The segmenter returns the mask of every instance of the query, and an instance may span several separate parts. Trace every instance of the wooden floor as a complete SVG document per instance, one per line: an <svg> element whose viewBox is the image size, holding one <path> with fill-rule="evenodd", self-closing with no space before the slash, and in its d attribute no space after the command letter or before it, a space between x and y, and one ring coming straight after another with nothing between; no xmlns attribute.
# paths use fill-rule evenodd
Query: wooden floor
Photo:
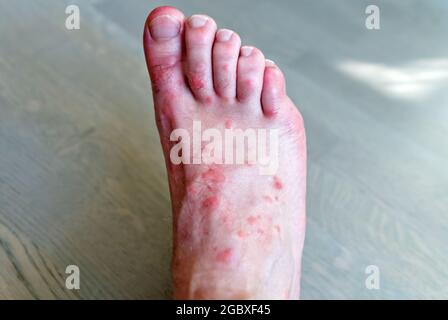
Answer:
<svg viewBox="0 0 448 320"><path fill-rule="evenodd" d="M245 43L257 46L281 66L287 77L289 95L299 104L306 123L309 147L308 202L308 228L303 262L302 295L303 299L380 299L448 298L448 41L448 2L440 0L375 1L381 9L381 30L366 30L364 9L371 1L356 0L282 1L204 1L171 1L187 14L208 13L222 26L238 31ZM165 171L153 117L151 97L141 46L142 25L148 11L163 2L139 0L56 1L0 0L0 299L26 299L167 298L170 294L171 217ZM81 30L65 30L65 6L77 2L81 11ZM65 288L65 267L74 263L81 272L81 291L70 291ZM367 290L365 268L374 264L380 269L380 290Z"/></svg>

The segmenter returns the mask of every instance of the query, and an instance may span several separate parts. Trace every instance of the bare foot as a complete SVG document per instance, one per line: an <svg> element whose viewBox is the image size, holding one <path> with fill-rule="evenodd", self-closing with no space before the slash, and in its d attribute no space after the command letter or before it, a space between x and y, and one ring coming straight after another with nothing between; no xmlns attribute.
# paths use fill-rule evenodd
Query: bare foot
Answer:
<svg viewBox="0 0 448 320"><path fill-rule="evenodd" d="M149 13L144 32L144 48L153 91L156 118L167 166L173 211L174 243L172 266L174 297L180 299L298 299L300 290L300 269L305 230L306 158L306 144L302 117L286 93L284 75L273 62L265 59L261 51L253 47L241 47L240 36L229 30L218 30L215 21L208 16L196 15L186 19L180 11L171 7L160 7ZM224 135L225 129L262 129L278 132L278 150L270 146L270 152L278 152L278 169L270 174L262 173L261 162L253 163L245 156L243 164L214 164L183 161L178 165L173 157L173 148L180 145L172 139L176 128L194 136L194 121L201 124L201 130L212 129ZM193 158L198 155L183 148L180 159ZM206 149L202 141L199 151Z"/></svg>

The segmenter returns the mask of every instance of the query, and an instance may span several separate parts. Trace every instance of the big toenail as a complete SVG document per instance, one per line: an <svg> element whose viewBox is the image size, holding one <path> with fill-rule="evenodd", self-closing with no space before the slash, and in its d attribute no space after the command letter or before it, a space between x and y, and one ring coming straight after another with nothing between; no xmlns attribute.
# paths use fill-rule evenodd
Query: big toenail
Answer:
<svg viewBox="0 0 448 320"><path fill-rule="evenodd" d="M265 62L265 66L270 67L274 67L276 66L275 62L269 59L266 59Z"/></svg>
<svg viewBox="0 0 448 320"><path fill-rule="evenodd" d="M232 31L226 29L222 29L217 32L216 37L217 41L224 42L230 40L231 37L233 33Z"/></svg>
<svg viewBox="0 0 448 320"><path fill-rule="evenodd" d="M246 57L250 56L253 50L253 47L252 47L245 46L241 48L241 55Z"/></svg>
<svg viewBox="0 0 448 320"><path fill-rule="evenodd" d="M204 26L208 20L209 19L205 16L201 15L194 15L190 17L189 21L189 25L193 28L199 28Z"/></svg>
<svg viewBox="0 0 448 320"><path fill-rule="evenodd" d="M170 39L176 37L179 33L181 28L181 24L179 20L172 16L168 15L163 15L155 17L149 24L149 27L151 35L155 40L159 40Z"/></svg>

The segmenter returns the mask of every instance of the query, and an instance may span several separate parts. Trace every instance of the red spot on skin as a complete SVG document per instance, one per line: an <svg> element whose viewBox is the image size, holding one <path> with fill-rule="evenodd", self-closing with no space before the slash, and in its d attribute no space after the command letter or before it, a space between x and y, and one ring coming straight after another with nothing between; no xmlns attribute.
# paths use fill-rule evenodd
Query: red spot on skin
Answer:
<svg viewBox="0 0 448 320"><path fill-rule="evenodd" d="M254 84L252 80L246 80L245 82L244 80L244 85L248 91L253 91L254 85Z"/></svg>
<svg viewBox="0 0 448 320"><path fill-rule="evenodd" d="M284 189L283 188L283 184L281 180L276 176L274 176L274 188L278 190Z"/></svg>
<svg viewBox="0 0 448 320"><path fill-rule="evenodd" d="M272 203L273 201L272 197L267 195L263 196L263 199L267 202Z"/></svg>
<svg viewBox="0 0 448 320"><path fill-rule="evenodd" d="M225 121L225 128L227 129L231 129L232 127L232 121L228 119Z"/></svg>
<svg viewBox="0 0 448 320"><path fill-rule="evenodd" d="M232 255L232 250L231 248L227 248L218 252L215 257L216 261L222 263L229 263Z"/></svg>
<svg viewBox="0 0 448 320"><path fill-rule="evenodd" d="M219 170L215 168L211 168L205 172L201 175L203 179L212 182L223 182L225 181L225 177L223 173Z"/></svg>
<svg viewBox="0 0 448 320"><path fill-rule="evenodd" d="M207 104L211 104L212 102L212 97L206 97L205 100L206 105Z"/></svg>
<svg viewBox="0 0 448 320"><path fill-rule="evenodd" d="M246 219L247 221L250 225L253 225L261 218L257 216L250 216Z"/></svg>
<svg viewBox="0 0 448 320"><path fill-rule="evenodd" d="M203 208L214 209L218 207L220 202L218 197L214 196L207 198L202 202L202 206Z"/></svg>
<svg viewBox="0 0 448 320"><path fill-rule="evenodd" d="M243 238L247 237L248 235L249 237L249 233L243 230L238 230L237 233L238 237Z"/></svg>
<svg viewBox="0 0 448 320"><path fill-rule="evenodd" d="M172 70L161 68L163 67L157 66L151 66L153 67L149 67L149 72L151 76L152 87L155 93L156 93L160 92L163 87L168 83L169 83L173 75Z"/></svg>
<svg viewBox="0 0 448 320"><path fill-rule="evenodd" d="M204 88L205 85L203 79L200 77L196 75L192 75L190 78L190 83L191 89L196 90L198 90Z"/></svg>

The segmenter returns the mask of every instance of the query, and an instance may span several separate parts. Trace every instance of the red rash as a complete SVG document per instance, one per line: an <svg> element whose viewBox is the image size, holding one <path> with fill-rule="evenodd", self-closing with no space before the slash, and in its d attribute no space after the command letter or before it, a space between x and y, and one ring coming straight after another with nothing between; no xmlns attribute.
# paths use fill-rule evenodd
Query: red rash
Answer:
<svg viewBox="0 0 448 320"><path fill-rule="evenodd" d="M221 182L225 181L225 177L223 173L216 169L210 168L210 169L202 174L202 178L205 180L212 182Z"/></svg>
<svg viewBox="0 0 448 320"><path fill-rule="evenodd" d="M274 188L279 190L283 189L283 184L279 178L275 176L274 179Z"/></svg>
<svg viewBox="0 0 448 320"><path fill-rule="evenodd" d="M214 209L218 207L219 205L220 200L216 196L212 196L212 197L207 198L202 202L202 206L203 208L207 208Z"/></svg>
<svg viewBox="0 0 448 320"><path fill-rule="evenodd" d="M237 233L238 237L243 238L247 237L248 235L249 237L249 233L243 230L238 230Z"/></svg>
<svg viewBox="0 0 448 320"><path fill-rule="evenodd" d="M232 121L230 120L226 120L225 123L225 128L227 129L231 129L232 127Z"/></svg>
<svg viewBox="0 0 448 320"><path fill-rule="evenodd" d="M162 86L169 81L172 76L172 72L173 71L162 68L161 67L157 65L157 66L150 67L149 70L151 76L152 82L152 86L155 92L160 92L160 87Z"/></svg>
<svg viewBox="0 0 448 320"><path fill-rule="evenodd" d="M252 225L256 223L259 219L259 217L251 216L250 215L247 219L247 222Z"/></svg>
<svg viewBox="0 0 448 320"><path fill-rule="evenodd" d="M203 79L197 76L192 76L190 79L190 85L193 90L196 90L204 88L205 85Z"/></svg>
<svg viewBox="0 0 448 320"><path fill-rule="evenodd" d="M211 97L206 97L205 102L207 104L211 104L212 102L213 101Z"/></svg>
<svg viewBox="0 0 448 320"><path fill-rule="evenodd" d="M188 193L190 193L192 195L197 195L198 193L198 189L195 185L191 184L192 185L187 186Z"/></svg>
<svg viewBox="0 0 448 320"><path fill-rule="evenodd" d="M217 262L225 263L229 263L232 255L232 249L230 248L226 248L217 253L215 258Z"/></svg>

